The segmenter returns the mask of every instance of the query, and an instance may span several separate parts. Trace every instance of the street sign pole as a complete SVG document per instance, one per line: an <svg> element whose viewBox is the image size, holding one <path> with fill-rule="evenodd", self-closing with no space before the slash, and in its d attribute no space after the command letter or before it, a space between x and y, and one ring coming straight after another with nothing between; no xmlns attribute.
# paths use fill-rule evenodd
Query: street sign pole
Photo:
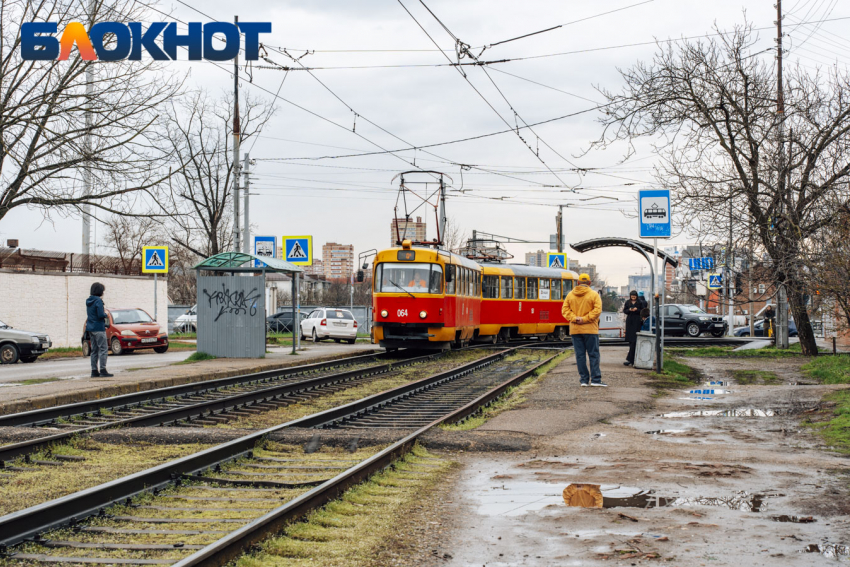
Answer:
<svg viewBox="0 0 850 567"><path fill-rule="evenodd" d="M158 316L157 309L158 305L157 296L157 287L158 279L157 281L158 274L154 272L154 320L158 322Z"/></svg>

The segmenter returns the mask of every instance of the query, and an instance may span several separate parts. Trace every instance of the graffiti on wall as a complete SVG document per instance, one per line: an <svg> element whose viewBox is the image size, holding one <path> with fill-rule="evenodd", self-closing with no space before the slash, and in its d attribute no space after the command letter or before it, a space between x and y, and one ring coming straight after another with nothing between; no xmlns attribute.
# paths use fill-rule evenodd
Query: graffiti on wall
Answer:
<svg viewBox="0 0 850 567"><path fill-rule="evenodd" d="M215 309L219 310L213 322L217 322L222 315L227 314L239 315L246 314L252 317L256 315L258 310L257 300L261 297L256 288L247 293L242 290L231 291L222 283L222 289L211 292L203 288L203 293L208 301L210 309Z"/></svg>

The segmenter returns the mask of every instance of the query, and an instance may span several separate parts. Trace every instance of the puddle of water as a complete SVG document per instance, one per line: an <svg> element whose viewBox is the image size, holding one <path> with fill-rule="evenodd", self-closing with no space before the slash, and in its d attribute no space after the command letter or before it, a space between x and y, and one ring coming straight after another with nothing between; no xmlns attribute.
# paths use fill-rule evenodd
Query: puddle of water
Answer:
<svg viewBox="0 0 850 567"><path fill-rule="evenodd" d="M752 512L761 512L767 509L766 499L783 495L772 493L752 493L741 491L729 497L690 497L662 496L651 490L645 490L634 487L614 486L616 487L600 486L599 490L602 496L602 508L617 508L622 507L641 508L699 506L721 507L733 510ZM581 499L573 499L574 505L580 506Z"/></svg>
<svg viewBox="0 0 850 567"><path fill-rule="evenodd" d="M704 384L706 386L725 386L729 385L729 381L710 381Z"/></svg>
<svg viewBox="0 0 850 567"><path fill-rule="evenodd" d="M663 414L659 417L673 418L690 417L770 417L782 414L780 410L761 409L749 408L741 408L743 409L723 410L695 410L680 412L675 412Z"/></svg>
<svg viewBox="0 0 850 567"><path fill-rule="evenodd" d="M778 516L773 516L771 519L778 522L801 523L813 523L818 521L811 516L804 516L780 515Z"/></svg>
<svg viewBox="0 0 850 567"><path fill-rule="evenodd" d="M693 389L687 393L691 394L712 395L727 394L733 393L729 390L721 389Z"/></svg>
<svg viewBox="0 0 850 567"><path fill-rule="evenodd" d="M683 433L687 430L672 429L670 430L660 430L646 431L645 434L656 435L663 435Z"/></svg>
<svg viewBox="0 0 850 567"><path fill-rule="evenodd" d="M0 383L0 387L13 387L20 386L23 384L17 383Z"/></svg>
<svg viewBox="0 0 850 567"><path fill-rule="evenodd" d="M850 546L828 543L830 542L824 542L820 544L810 544L806 547L805 551L809 553L819 553L825 557L830 558L850 557Z"/></svg>
<svg viewBox="0 0 850 567"><path fill-rule="evenodd" d="M685 400L711 400L715 398L703 396L689 396L691 397L686 397L680 398L678 399Z"/></svg>

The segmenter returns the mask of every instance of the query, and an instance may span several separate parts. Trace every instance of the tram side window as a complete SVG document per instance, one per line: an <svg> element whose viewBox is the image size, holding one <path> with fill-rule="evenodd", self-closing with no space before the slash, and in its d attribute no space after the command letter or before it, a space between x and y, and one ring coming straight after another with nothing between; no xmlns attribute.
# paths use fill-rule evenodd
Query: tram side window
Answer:
<svg viewBox="0 0 850 567"><path fill-rule="evenodd" d="M511 277L501 276L501 299L513 299L513 278Z"/></svg>
<svg viewBox="0 0 850 567"><path fill-rule="evenodd" d="M460 267L458 268L459 272L458 295L466 296L466 268Z"/></svg>
<svg viewBox="0 0 850 567"><path fill-rule="evenodd" d="M551 299L556 300L561 300L561 280L552 280L551 293Z"/></svg>
<svg viewBox="0 0 850 567"><path fill-rule="evenodd" d="M497 276L483 275L483 298L488 299L495 299L499 297L499 277Z"/></svg>
<svg viewBox="0 0 850 567"><path fill-rule="evenodd" d="M478 279L479 275L478 272L470 270L470 280L469 295L473 297L480 295L477 290L478 286Z"/></svg>
<svg viewBox="0 0 850 567"><path fill-rule="evenodd" d="M524 278L515 278L515 299L525 299L526 282Z"/></svg>
<svg viewBox="0 0 850 567"><path fill-rule="evenodd" d="M539 298L542 300L547 300L551 299L550 290L549 288L550 284L550 279L539 279Z"/></svg>
<svg viewBox="0 0 850 567"><path fill-rule="evenodd" d="M564 292L563 290L564 296L564 297L573 289L574 285L574 281L572 280L565 280L563 281L564 287Z"/></svg>
<svg viewBox="0 0 850 567"><path fill-rule="evenodd" d="M452 265L446 265L446 294L455 294L456 276L456 266Z"/></svg>
<svg viewBox="0 0 850 567"><path fill-rule="evenodd" d="M538 295L538 278L527 278L527 299L532 300L537 299Z"/></svg>
<svg viewBox="0 0 850 567"><path fill-rule="evenodd" d="M482 293L482 286L483 272L476 272L476 295L477 297L481 297Z"/></svg>

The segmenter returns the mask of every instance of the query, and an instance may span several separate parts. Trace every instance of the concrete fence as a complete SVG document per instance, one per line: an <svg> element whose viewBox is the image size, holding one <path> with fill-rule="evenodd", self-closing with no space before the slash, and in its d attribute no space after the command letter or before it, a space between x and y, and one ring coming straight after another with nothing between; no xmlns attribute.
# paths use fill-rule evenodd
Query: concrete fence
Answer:
<svg viewBox="0 0 850 567"><path fill-rule="evenodd" d="M57 272L26 272L0 269L0 321L19 329L49 334L54 347L80 346L80 341L87 316L85 302L89 295L91 284L97 281L103 283L106 288L103 299L107 308L142 308L154 317L154 281L152 276L119 276L100 274L95 275ZM157 297L158 309L157 317L160 325L166 326L168 315L167 280L161 277L158 281Z"/></svg>

